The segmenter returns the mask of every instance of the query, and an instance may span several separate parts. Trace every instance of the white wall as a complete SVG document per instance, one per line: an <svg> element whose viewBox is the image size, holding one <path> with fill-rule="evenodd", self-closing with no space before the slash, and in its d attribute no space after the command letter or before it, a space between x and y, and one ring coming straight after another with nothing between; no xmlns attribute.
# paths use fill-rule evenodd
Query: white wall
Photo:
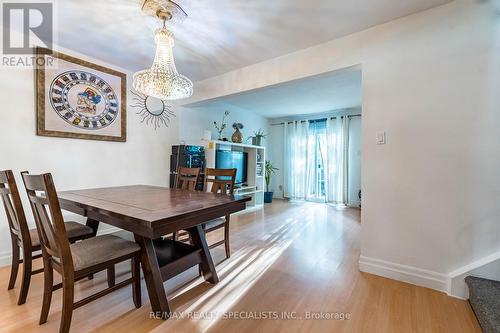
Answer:
<svg viewBox="0 0 500 333"><path fill-rule="evenodd" d="M362 157L361 153L362 137L361 129L362 123L362 117L351 117L349 123L349 131L348 162L348 186L347 193L348 191L347 199L348 205L357 206L361 203L359 196L359 192L361 189L361 173Z"/></svg>
<svg viewBox="0 0 500 333"><path fill-rule="evenodd" d="M363 196L361 258L375 258L381 268L379 274L409 280L408 273L416 278L418 283L444 289L446 274L468 263L492 253L500 247L500 210L498 205L500 192L500 145L498 126L500 122L500 19L489 2L458 0L449 4L368 29L358 33L206 80L197 84L198 93L191 101L213 98L360 64L363 71L363 145L362 186ZM382 130L387 132L387 145L375 146L375 133ZM373 260L364 270L375 271ZM420 279L426 273L428 278Z"/></svg>
<svg viewBox="0 0 500 333"><path fill-rule="evenodd" d="M284 188L284 142L284 125L271 125L269 131L268 158L266 158L272 162L274 167L278 168L275 175L271 179L269 190L274 192L273 195L274 198L284 198L283 188ZM270 119L269 124L278 124L282 121Z"/></svg>
<svg viewBox="0 0 500 333"><path fill-rule="evenodd" d="M218 106L201 106L197 107L183 107L179 109L178 115L180 120L179 127L179 139L187 144L199 144L203 136L204 130L208 130L212 132L212 139L217 139L217 132L213 123L215 120L220 125L224 111L228 110L230 113L226 120L227 126L223 133L223 137L230 139L234 131L231 125L235 122L243 123L244 127L241 131L244 137L244 143L251 144L251 140L245 141L248 137L253 136L255 132L261 128L265 133L268 133L268 122L266 118L251 111L234 106L222 108ZM266 144L267 139L262 142Z"/></svg>
<svg viewBox="0 0 500 333"><path fill-rule="evenodd" d="M17 177L29 223L34 226L32 215L18 173L23 170L28 170L32 173L52 172L58 190L65 190L133 184L153 184L167 186L168 182L170 145L178 140L178 119L174 118L170 127L157 130L140 123L140 119L133 107L127 107L127 142L123 143L46 137L36 136L34 74L32 70L22 69L0 69L0 98L1 102L0 119L0 170L12 169ZM0 208L0 265L10 263L10 238L5 213ZM64 49L58 48L62 52L122 71L126 71ZM128 100L127 105L131 104L130 87L132 76L128 73L127 81L129 85L127 92ZM81 217L70 216L80 221L84 221ZM99 228L106 229L105 225Z"/></svg>

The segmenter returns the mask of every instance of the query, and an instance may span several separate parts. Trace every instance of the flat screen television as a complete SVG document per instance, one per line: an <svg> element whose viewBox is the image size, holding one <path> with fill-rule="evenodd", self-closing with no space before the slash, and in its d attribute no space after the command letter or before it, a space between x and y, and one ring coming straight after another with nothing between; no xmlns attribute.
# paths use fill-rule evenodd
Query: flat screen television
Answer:
<svg viewBox="0 0 500 333"><path fill-rule="evenodd" d="M235 168L237 169L235 184L243 184L247 182L247 159L248 155L246 152L242 152L225 150L216 150L216 168L226 169Z"/></svg>

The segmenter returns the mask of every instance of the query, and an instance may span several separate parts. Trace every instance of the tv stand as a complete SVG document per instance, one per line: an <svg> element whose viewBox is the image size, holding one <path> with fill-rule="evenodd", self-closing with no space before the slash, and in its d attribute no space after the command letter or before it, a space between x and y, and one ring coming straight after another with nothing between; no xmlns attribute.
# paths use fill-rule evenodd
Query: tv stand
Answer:
<svg viewBox="0 0 500 333"><path fill-rule="evenodd" d="M212 140L202 140L202 144L205 148L205 159L206 167L211 168L215 168L216 162L216 151L220 149L245 152L248 154L247 165L247 183L234 188L234 195L242 195L250 197L252 199L247 202L247 209L263 208L263 201L265 185L264 178L265 147L239 143L234 143L226 141Z"/></svg>

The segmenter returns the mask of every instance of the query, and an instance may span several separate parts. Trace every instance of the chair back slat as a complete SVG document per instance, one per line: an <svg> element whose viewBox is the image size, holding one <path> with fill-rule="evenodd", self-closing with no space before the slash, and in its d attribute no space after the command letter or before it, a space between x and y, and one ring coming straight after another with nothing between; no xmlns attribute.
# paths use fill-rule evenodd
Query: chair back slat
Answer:
<svg viewBox="0 0 500 333"><path fill-rule="evenodd" d="M31 201L33 204L48 205L49 203L48 199L43 197L32 196L31 199Z"/></svg>
<svg viewBox="0 0 500 333"><path fill-rule="evenodd" d="M34 207L36 216L35 219L38 219L40 227L39 226L38 231L40 238L43 242L48 253L53 256L59 257L58 245L56 239L56 232L48 215L44 205L38 202L33 202ZM39 198L34 198L30 197L30 199L37 199Z"/></svg>
<svg viewBox="0 0 500 333"><path fill-rule="evenodd" d="M2 199L4 206L4 208L6 212L7 218L11 232L20 237L21 237L21 228L20 226L18 217L15 211L11 201L8 195L2 195Z"/></svg>
<svg viewBox="0 0 500 333"><path fill-rule="evenodd" d="M179 167L177 171L176 180L176 188L190 190L194 191L197 189L197 185L199 180L200 170L199 168L195 168Z"/></svg>
<svg viewBox="0 0 500 333"><path fill-rule="evenodd" d="M64 221L56 191L51 174L35 175L29 175L25 173L22 175L37 227L41 245L43 250L50 256L60 259L64 264L68 263L72 268L72 259L69 245L69 241L66 233Z"/></svg>
<svg viewBox="0 0 500 333"><path fill-rule="evenodd" d="M205 170L204 187L204 191L209 191L215 193L233 194L236 175L237 169L220 169L208 168Z"/></svg>
<svg viewBox="0 0 500 333"><path fill-rule="evenodd" d="M7 217L8 222L11 233L15 235L21 242L31 244L28 225L15 179L12 170L6 170L4 171L0 171L0 196L2 200Z"/></svg>

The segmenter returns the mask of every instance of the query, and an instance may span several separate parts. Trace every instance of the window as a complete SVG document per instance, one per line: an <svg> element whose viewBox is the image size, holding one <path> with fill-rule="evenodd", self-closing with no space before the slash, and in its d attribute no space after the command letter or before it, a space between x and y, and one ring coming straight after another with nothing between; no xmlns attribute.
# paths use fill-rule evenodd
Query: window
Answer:
<svg viewBox="0 0 500 333"><path fill-rule="evenodd" d="M315 201L325 201L326 189L326 176L325 163L326 141L326 119L322 119L309 122L309 128L307 140L308 142L308 151L312 153L311 159L309 161L308 170L309 168L310 185L308 188L308 199Z"/></svg>

